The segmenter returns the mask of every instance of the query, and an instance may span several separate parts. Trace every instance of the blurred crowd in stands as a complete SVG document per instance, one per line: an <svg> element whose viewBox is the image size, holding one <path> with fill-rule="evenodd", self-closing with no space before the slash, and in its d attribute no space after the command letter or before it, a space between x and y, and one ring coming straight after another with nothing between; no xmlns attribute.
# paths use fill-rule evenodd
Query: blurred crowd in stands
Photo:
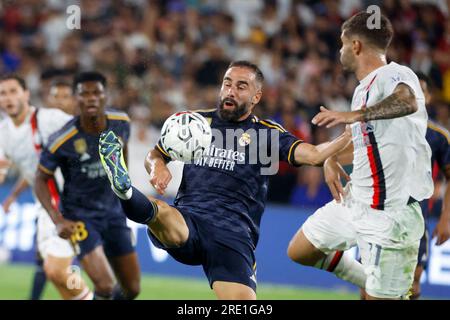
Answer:
<svg viewBox="0 0 450 320"><path fill-rule="evenodd" d="M429 117L449 129L450 79L450 28L449 9L445 0L425 1L391 0L381 1L347 0L304 1L296 0L149 0L2 0L0 6L0 72L17 72L25 78L32 93L31 103L39 107L50 107L47 97L49 85L56 79L70 80L74 73L82 70L95 69L104 73L108 79L108 100L110 106L128 112L132 119L131 155L130 164L137 184L152 193L142 172L143 157L158 139L159 129L166 118L177 110L210 108L215 106L222 76L230 61L244 59L253 61L261 67L266 79L263 99L256 109L257 117L274 119L300 138L316 144L326 141L340 133L342 127L333 130L319 129L309 122L321 105L337 110L347 110L357 81L354 76L343 72L339 61L340 35L340 24L352 14L375 4L392 20L396 33L388 53L388 58L429 76L433 83L433 101L428 107ZM281 163L279 175L272 177L269 192L269 201L299 205L321 206L331 198L320 168L306 168L296 169ZM76 4L81 10L81 29L70 30L67 26L67 7Z"/></svg>

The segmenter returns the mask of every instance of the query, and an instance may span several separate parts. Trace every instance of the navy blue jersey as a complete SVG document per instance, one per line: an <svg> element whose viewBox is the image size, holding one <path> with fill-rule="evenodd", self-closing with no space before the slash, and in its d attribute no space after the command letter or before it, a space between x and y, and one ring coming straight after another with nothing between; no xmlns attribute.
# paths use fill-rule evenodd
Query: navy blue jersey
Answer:
<svg viewBox="0 0 450 320"><path fill-rule="evenodd" d="M446 129L439 125L431 121L428 121L428 126L426 134L426 139L430 146L432 151L432 166L436 162L440 170L444 170L447 165L450 165L450 149L449 145L450 141L450 137L449 133Z"/></svg>
<svg viewBox="0 0 450 320"><path fill-rule="evenodd" d="M83 132L80 126L80 117L75 117L62 128L51 136L48 144L41 154L39 168L50 175L59 167L64 178L64 185L60 201L60 209L63 214L76 215L80 217L101 217L106 215L123 214L119 200L112 191L106 173L103 168L99 156L99 135L93 135ZM107 109L107 130L113 130L121 139L125 145L128 141L130 130L129 119L127 114Z"/></svg>
<svg viewBox="0 0 450 320"><path fill-rule="evenodd" d="M446 166L450 165L450 137L449 133L446 129L432 121L429 120L426 135L426 139L430 146L432 152L431 163L433 170L437 164L438 170L445 171ZM422 211L426 217L431 207L429 207L429 202L430 201L426 200L422 202ZM433 177L435 177L437 172L433 171Z"/></svg>
<svg viewBox="0 0 450 320"><path fill-rule="evenodd" d="M229 122L220 118L216 110L207 111L199 111L209 122L213 131L213 140L211 146L203 153L203 157L190 164L185 164L181 184L174 204L181 209L186 208L201 219L222 230L240 233L249 237L255 246L258 240L260 220L265 206L269 177L266 173L262 173L262 169L267 169L274 165L278 167L277 159L286 161L295 166L294 149L302 142L279 125L269 120L260 120L252 115L242 122ZM169 157L159 141L156 147L163 155L166 161L170 161ZM227 133L235 135L233 139L218 139L219 131L225 137ZM269 164L268 157L276 154L275 158ZM272 174L277 173L272 170L268 170Z"/></svg>

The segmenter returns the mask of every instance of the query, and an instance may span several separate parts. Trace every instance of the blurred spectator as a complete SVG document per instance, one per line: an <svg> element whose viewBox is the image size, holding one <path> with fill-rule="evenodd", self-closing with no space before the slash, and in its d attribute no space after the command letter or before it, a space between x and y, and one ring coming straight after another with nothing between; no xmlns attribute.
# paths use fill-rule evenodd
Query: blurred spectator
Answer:
<svg viewBox="0 0 450 320"><path fill-rule="evenodd" d="M322 105L334 110L348 110L353 91L358 84L356 78L343 72L339 60L341 22L354 13L376 3L392 21L395 29L395 37L388 53L388 59L409 65L416 71L422 71L432 79L435 85L434 100L428 107L429 116L449 129L450 78L450 25L448 1L426 0L386 0L382 1L354 0L200 0L189 1L181 0L17 0L0 2L0 72L17 72L26 79L36 106L45 105L50 83L57 78L68 82L75 72L96 68L108 77L108 105L129 112L144 105L151 115L144 126L159 128L169 115L178 110L215 107L217 100L217 85L221 83L223 73L230 61L245 58L258 64L265 74L264 98L254 111L259 117L274 119L300 138L313 143L323 142L339 134L343 127L320 131L309 122ZM276 197L269 188L269 198L287 202L297 180L298 170L280 163L280 177L271 177L272 184L285 188ZM67 5L80 5L81 13L81 30L70 30L66 27Z"/></svg>
<svg viewBox="0 0 450 320"><path fill-rule="evenodd" d="M315 167L305 167L301 169L302 173L303 174L299 175L298 183L293 190L292 194L290 198L290 204L297 206L316 208L322 207L327 203L332 200L332 196L324 180L321 168Z"/></svg>

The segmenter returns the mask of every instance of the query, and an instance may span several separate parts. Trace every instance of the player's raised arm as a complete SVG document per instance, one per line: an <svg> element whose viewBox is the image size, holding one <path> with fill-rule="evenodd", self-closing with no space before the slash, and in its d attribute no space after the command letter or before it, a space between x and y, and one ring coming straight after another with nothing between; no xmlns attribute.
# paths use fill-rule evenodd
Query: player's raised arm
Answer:
<svg viewBox="0 0 450 320"><path fill-rule="evenodd" d="M164 150L158 145L148 153L145 159L144 165L147 171L150 176L150 183L156 190L159 194L163 195L168 185L172 178L172 176L166 164L171 158L164 154Z"/></svg>
<svg viewBox="0 0 450 320"><path fill-rule="evenodd" d="M347 146L351 141L351 135L349 130L347 130L338 137L332 141L317 146L306 143L302 143L297 146L295 150L294 157L295 163L299 164L303 164L317 166L323 165L326 159L337 153L347 147Z"/></svg>
<svg viewBox="0 0 450 320"><path fill-rule="evenodd" d="M312 119L312 123L321 126L325 126L329 128L341 123L349 124L360 121L365 121L396 118L409 115L417 111L418 109L416 98L413 91L410 86L404 83L399 83L394 90L393 93L374 105L369 107L347 112L330 111L324 107L319 108L321 111Z"/></svg>

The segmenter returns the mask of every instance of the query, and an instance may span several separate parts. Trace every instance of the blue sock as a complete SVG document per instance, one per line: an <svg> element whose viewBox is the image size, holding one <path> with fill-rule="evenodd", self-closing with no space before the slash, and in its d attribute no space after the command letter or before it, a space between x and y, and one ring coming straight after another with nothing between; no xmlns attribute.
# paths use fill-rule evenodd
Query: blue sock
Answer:
<svg viewBox="0 0 450 320"><path fill-rule="evenodd" d="M45 272L43 268L43 263L42 259L38 259L37 262L33 280L32 284L30 300L38 300L41 298L46 282L46 277Z"/></svg>
<svg viewBox="0 0 450 320"><path fill-rule="evenodd" d="M146 224L151 221L157 212L158 208L156 203L150 200L136 188L132 187L132 195L130 199L126 200L120 199L121 204L125 214L131 220L138 223L142 224Z"/></svg>

